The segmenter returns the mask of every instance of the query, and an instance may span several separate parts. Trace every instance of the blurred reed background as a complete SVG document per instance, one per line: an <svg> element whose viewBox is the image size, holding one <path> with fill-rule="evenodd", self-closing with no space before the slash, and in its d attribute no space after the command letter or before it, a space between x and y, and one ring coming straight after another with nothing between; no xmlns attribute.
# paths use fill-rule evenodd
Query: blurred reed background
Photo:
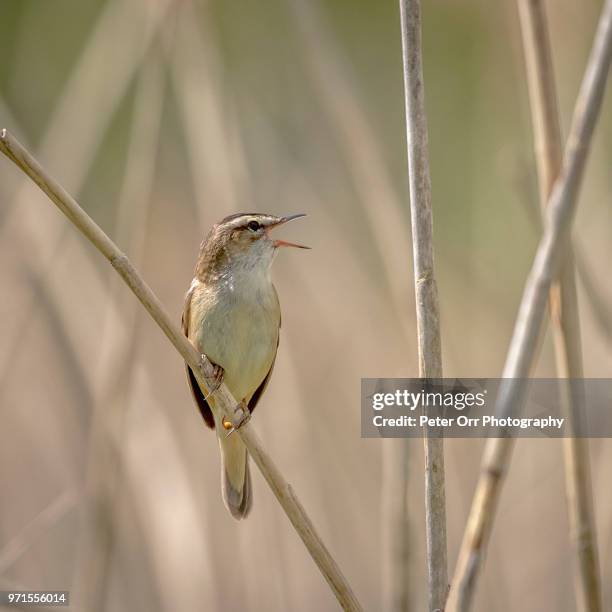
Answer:
<svg viewBox="0 0 612 612"><path fill-rule="evenodd" d="M0 2L0 127L10 128L126 252L178 321L200 241L212 223L233 211L308 212L308 218L284 232L313 247L312 252L281 252L273 270L283 309L282 338L274 375L255 419L256 429L298 493L367 610L383 609L389 568L387 511L383 498L394 485L383 480L383 455L394 443L360 439L360 377L413 376L417 373L398 3L288 0L251 3L125 0ZM71 589L73 599L94 610L253 610L335 610L336 601L259 474L254 469L255 505L249 520L236 524L221 504L216 443L192 403L181 362L158 329L98 254L13 166L1 160L0 181L0 588ZM424 66L430 141L436 252L446 376L499 376L521 293L539 233L538 200L526 83L515 2L434 0L423 7ZM476 606L477 610L575 610L560 440L519 440L502 498ZM611 194L612 101L606 100L582 192L575 228L585 375L609 378L612 367ZM549 15L564 134L585 65L601 2L560 0ZM475 483L482 445L478 440L450 440L446 445L449 563L452 570ZM601 439L591 445L595 504L606 610L612 605L612 492L609 486L610 443ZM426 609L421 442L413 441L410 465L410 599L414 610ZM554 376L554 361L548 336L535 374Z"/></svg>

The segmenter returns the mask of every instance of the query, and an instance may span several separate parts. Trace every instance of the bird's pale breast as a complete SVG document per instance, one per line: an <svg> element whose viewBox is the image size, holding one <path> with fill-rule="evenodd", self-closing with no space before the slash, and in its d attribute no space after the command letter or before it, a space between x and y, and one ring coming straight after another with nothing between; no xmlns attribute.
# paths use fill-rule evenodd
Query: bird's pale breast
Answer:
<svg viewBox="0 0 612 612"><path fill-rule="evenodd" d="M238 276L228 278L223 282L217 283L214 292L200 281L193 286L190 313L189 335L196 347L212 361L224 369L224 381L237 400L249 399L265 378L273 364L277 349L280 319L280 309L275 289L271 282L262 279Z"/></svg>

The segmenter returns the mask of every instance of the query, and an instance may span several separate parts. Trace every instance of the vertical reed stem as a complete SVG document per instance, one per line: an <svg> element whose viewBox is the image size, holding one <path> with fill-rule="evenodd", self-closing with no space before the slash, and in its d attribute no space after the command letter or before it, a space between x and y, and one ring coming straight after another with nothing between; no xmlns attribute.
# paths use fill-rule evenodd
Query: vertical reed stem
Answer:
<svg viewBox="0 0 612 612"><path fill-rule="evenodd" d="M425 112L421 41L421 13L420 0L400 0L401 29L407 130L408 166L412 228L419 361L419 376L427 379L442 378L441 344L437 287L434 274L433 241L433 230L426 116ZM447 571L446 517L443 439L426 436L424 440L425 452L425 490L428 587L428 607L430 611L443 609L448 586Z"/></svg>

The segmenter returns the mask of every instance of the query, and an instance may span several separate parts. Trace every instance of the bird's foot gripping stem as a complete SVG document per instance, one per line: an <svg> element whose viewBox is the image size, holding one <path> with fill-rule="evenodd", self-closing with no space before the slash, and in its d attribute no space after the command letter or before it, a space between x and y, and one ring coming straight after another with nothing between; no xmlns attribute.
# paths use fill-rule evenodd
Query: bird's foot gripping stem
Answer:
<svg viewBox="0 0 612 612"><path fill-rule="evenodd" d="M211 361L210 363L213 367L213 373L211 377L207 378L207 381L210 385L208 394L206 395L204 399L207 400L218 390L223 382L224 376L224 368L216 364ZM202 355L203 359L206 356Z"/></svg>
<svg viewBox="0 0 612 612"><path fill-rule="evenodd" d="M226 437L229 436L250 420L251 416L247 403L244 400L237 404L234 410L234 415L237 420L235 425L226 417L223 418L223 426L227 431Z"/></svg>

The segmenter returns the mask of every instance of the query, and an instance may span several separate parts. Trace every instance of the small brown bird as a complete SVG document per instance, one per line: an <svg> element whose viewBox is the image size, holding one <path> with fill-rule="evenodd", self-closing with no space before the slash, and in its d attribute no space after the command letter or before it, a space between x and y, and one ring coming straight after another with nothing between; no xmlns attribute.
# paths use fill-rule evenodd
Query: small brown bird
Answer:
<svg viewBox="0 0 612 612"><path fill-rule="evenodd" d="M280 305L270 272L272 262L279 247L309 248L301 245L270 238L270 231L304 214L282 217L253 213L239 213L227 217L213 227L201 245L193 280L186 296L182 321L183 331L199 352L205 354L215 367L219 380L223 379L233 397L252 414L271 377L277 351L281 321ZM206 398L191 370L187 367L188 378L192 393L206 424L216 430L221 456L221 481L223 500L230 513L237 519L246 517L253 503L247 451L239 436L231 434L231 422L225 417L216 418L209 405L214 399L214 392Z"/></svg>

